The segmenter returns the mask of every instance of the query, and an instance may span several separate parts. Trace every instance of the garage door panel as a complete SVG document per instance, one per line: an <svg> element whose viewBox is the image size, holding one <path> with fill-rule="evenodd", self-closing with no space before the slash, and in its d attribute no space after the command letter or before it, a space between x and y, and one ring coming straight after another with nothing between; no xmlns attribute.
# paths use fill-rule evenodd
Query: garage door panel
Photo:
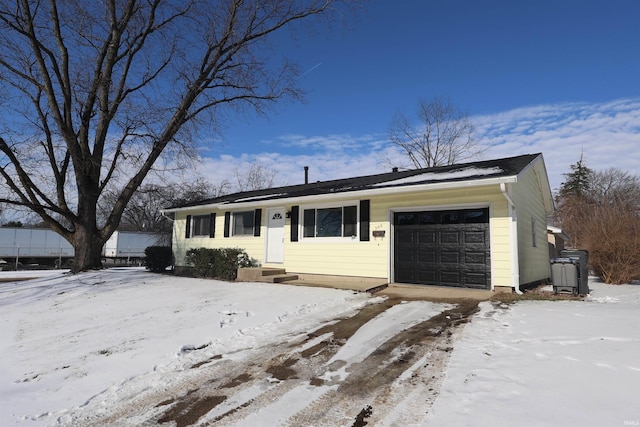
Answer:
<svg viewBox="0 0 640 427"><path fill-rule="evenodd" d="M480 288L486 288L490 285L487 279L487 275L483 272L473 273L475 272L465 272L465 282L467 287Z"/></svg>
<svg viewBox="0 0 640 427"><path fill-rule="evenodd" d="M417 233L417 243L421 245L432 245L436 243L437 239L437 233L433 230L419 230L418 228L416 235Z"/></svg>
<svg viewBox="0 0 640 427"><path fill-rule="evenodd" d="M418 269L418 274L416 279L418 279L413 283L428 284L433 284L437 283L436 270L434 269Z"/></svg>
<svg viewBox="0 0 640 427"><path fill-rule="evenodd" d="M423 264L425 263L430 264L435 264L437 261L437 252L434 250L430 250L420 249L418 252L418 263Z"/></svg>
<svg viewBox="0 0 640 427"><path fill-rule="evenodd" d="M423 212L403 213L401 217L394 215L394 278L397 282L444 286L467 287L483 289L490 289L490 259L488 209L482 209L439 212Z"/></svg>
<svg viewBox="0 0 640 427"><path fill-rule="evenodd" d="M400 283L417 283L417 278L415 274L414 275L415 271L413 268L401 268L400 270L396 272L396 281Z"/></svg>
<svg viewBox="0 0 640 427"><path fill-rule="evenodd" d="M416 243L416 236L413 230L409 229L401 229L396 232L396 245L412 245Z"/></svg>
<svg viewBox="0 0 640 427"><path fill-rule="evenodd" d="M463 235L463 239L465 244L482 244L484 245L487 241L485 234L486 234L484 230L478 230L476 231L465 231Z"/></svg>
<svg viewBox="0 0 640 427"><path fill-rule="evenodd" d="M446 264L447 263L459 264L460 262L460 257L461 253L458 251L440 251L440 258L439 256L440 263Z"/></svg>
<svg viewBox="0 0 640 427"><path fill-rule="evenodd" d="M487 263L487 256L486 252L473 252L467 251L464 253L465 257L465 264L469 265L470 264L474 264L482 266L485 266Z"/></svg>
<svg viewBox="0 0 640 427"><path fill-rule="evenodd" d="M439 243L444 244L459 244L460 242L460 233L457 231L440 231L439 234Z"/></svg>
<svg viewBox="0 0 640 427"><path fill-rule="evenodd" d="M409 249L405 249L398 252L396 259L396 263L405 266L410 266L415 264L419 262L417 255L417 251Z"/></svg>
<svg viewBox="0 0 640 427"><path fill-rule="evenodd" d="M454 270L441 270L440 275L440 286L460 286L461 280L461 275L460 271Z"/></svg>

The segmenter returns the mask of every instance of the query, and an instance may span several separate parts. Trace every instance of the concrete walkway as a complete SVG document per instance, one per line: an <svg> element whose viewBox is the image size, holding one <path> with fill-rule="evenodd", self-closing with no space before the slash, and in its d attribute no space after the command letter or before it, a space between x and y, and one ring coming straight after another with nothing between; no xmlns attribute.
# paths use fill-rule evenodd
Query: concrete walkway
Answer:
<svg viewBox="0 0 640 427"><path fill-rule="evenodd" d="M337 279L333 276L324 278L320 275L307 277L301 275L300 279L283 282L283 284L351 290L359 292L367 292L377 295L386 296L392 298L398 298L414 300L445 300L460 299L487 300L491 298L495 293L491 291L462 288L445 287L418 285L394 284L387 284L383 279L375 280L369 279L360 281L349 278Z"/></svg>
<svg viewBox="0 0 640 427"><path fill-rule="evenodd" d="M323 287L336 289L351 290L359 292L368 292L372 293L387 286L386 281L382 279L374 280L370 279L360 280L355 280L352 278L336 279L335 276L328 276L324 278L318 275L314 276L307 276L302 275L296 280L291 280L281 283L285 284L315 287Z"/></svg>
<svg viewBox="0 0 640 427"><path fill-rule="evenodd" d="M425 300L438 300L471 299L481 301L490 299L495 294L493 291L462 288L417 285L389 284L389 286L375 293L375 295L383 295L394 298Z"/></svg>

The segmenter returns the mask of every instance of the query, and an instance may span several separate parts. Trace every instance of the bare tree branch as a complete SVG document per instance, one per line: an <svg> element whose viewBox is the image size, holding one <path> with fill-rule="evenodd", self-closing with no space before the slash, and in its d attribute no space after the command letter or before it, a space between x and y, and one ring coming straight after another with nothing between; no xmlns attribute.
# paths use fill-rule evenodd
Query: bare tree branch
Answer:
<svg viewBox="0 0 640 427"><path fill-rule="evenodd" d="M226 108L248 108L262 113L277 100L298 98L302 95L296 84L297 69L287 63L277 64L265 48L273 33L336 11L339 0L144 0L105 0L97 3L77 0L0 0L0 89L17 102L0 115L5 132L0 140L0 185L12 194L0 199L0 203L29 208L71 242L76 250L76 270L99 266L101 246L118 226L129 202L159 161L173 163L165 155L189 151L203 125L213 128ZM109 207L108 212L98 212L98 207Z"/></svg>
<svg viewBox="0 0 640 427"><path fill-rule="evenodd" d="M412 120L400 112L392 120L389 133L389 139L408 159L411 168L426 168L453 164L476 156L482 151L474 136L474 128L468 117L457 109L447 97L434 97L431 101L419 100L416 119ZM392 166L405 168L408 166L396 164L389 160Z"/></svg>

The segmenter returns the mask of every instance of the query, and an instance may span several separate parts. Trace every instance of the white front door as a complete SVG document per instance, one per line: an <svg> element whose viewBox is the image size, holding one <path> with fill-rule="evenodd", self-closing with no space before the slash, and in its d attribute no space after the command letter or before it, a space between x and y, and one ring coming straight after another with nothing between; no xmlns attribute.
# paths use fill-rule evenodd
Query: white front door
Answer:
<svg viewBox="0 0 640 427"><path fill-rule="evenodd" d="M267 224L266 263L284 263L284 236L285 214L285 208L272 208L267 210Z"/></svg>

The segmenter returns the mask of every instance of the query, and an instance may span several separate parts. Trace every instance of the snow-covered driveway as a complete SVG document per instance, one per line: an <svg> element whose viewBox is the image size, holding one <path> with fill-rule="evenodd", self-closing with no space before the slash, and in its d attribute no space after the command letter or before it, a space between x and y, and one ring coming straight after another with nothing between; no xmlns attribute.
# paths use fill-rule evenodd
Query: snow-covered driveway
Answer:
<svg viewBox="0 0 640 427"><path fill-rule="evenodd" d="M429 347L416 345L444 334L440 324L408 332L452 306L427 302L401 302L348 291L267 284L231 283L156 275L140 269L113 269L74 275L52 272L36 280L0 283L0 378L0 424L87 425L121 424L136 425L147 422L174 421L183 426L194 422L245 425L278 425L302 418L302 424L314 425L324 408L334 408L334 414L326 417L327 424L352 422L373 397L387 393L393 379L409 369L403 381L409 385L411 372L418 371L429 357ZM456 324L456 314L440 316L440 323ZM345 393L361 393L361 399L344 399ZM447 344L442 352L445 359L451 346ZM375 413L384 413L382 405Z"/></svg>
<svg viewBox="0 0 640 427"><path fill-rule="evenodd" d="M481 303L478 314L474 303L445 304L422 301L397 301L348 291L266 284L230 283L156 275L137 269L113 269L71 276L53 272L36 280L0 284L0 425L137 425L169 422L178 425L295 426L422 425L640 425L637 385L640 381L640 286L628 285L614 287L591 281L592 295L585 301L527 301L508 306L490 302Z"/></svg>

